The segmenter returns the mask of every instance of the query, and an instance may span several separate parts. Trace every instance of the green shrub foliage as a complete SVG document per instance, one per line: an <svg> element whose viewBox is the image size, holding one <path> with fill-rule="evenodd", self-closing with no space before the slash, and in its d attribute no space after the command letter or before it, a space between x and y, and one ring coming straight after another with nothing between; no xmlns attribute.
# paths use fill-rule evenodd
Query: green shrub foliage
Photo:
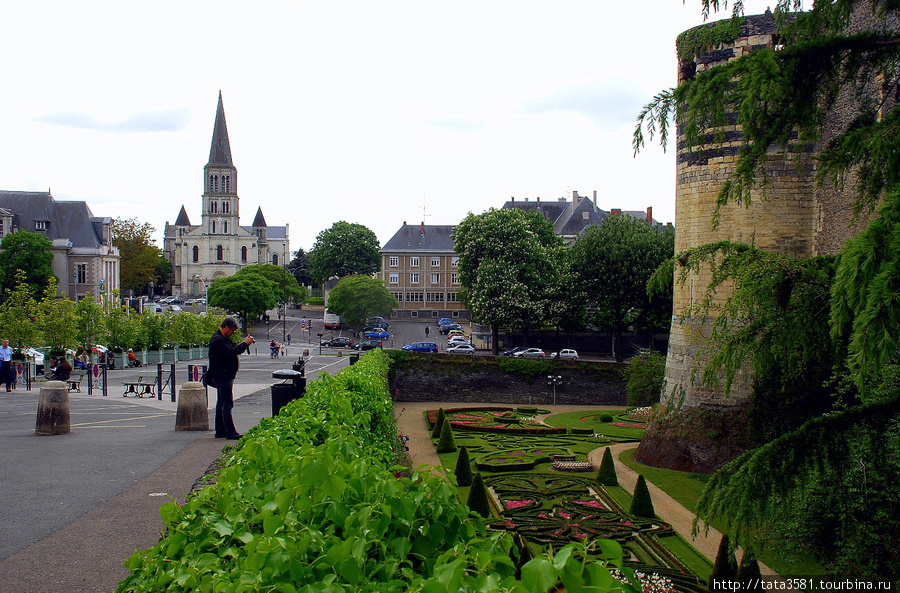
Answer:
<svg viewBox="0 0 900 593"><path fill-rule="evenodd" d="M614 465L614 461L609 447L607 447L604 452L599 470L597 476L597 481L600 485L607 486L618 486L617 476Z"/></svg>
<svg viewBox="0 0 900 593"><path fill-rule="evenodd" d="M443 407L439 408L436 420L432 429L432 438L440 438L441 433L446 415Z"/></svg>
<svg viewBox="0 0 900 593"><path fill-rule="evenodd" d="M613 415L607 412L604 412L600 414L599 418L600 422L608 423L613 421L614 417L613 419Z"/></svg>
<svg viewBox="0 0 900 593"><path fill-rule="evenodd" d="M655 518L655 512L650 493L643 475L639 475L632 500L632 503L629 512L630 514L638 517Z"/></svg>
<svg viewBox="0 0 900 593"><path fill-rule="evenodd" d="M665 376L665 356L655 351L647 351L630 359L629 363L624 372L626 379L626 395L628 405L638 407L648 406L659 402Z"/></svg>
<svg viewBox="0 0 900 593"><path fill-rule="evenodd" d="M721 582L725 580L734 581L737 577L738 569L734 554L730 547L730 541L727 534L722 536L716 557L709 583L709 591L713 591L717 590L714 584L718 580L719 584L721 588Z"/></svg>
<svg viewBox="0 0 900 593"><path fill-rule="evenodd" d="M475 474L467 502L469 509L473 512L485 518L490 518L492 515L488 496L488 492L480 472Z"/></svg>
<svg viewBox="0 0 900 593"><path fill-rule="evenodd" d="M440 433L440 437L435 449L439 453L447 453L456 451L457 448L449 420L445 418Z"/></svg>
<svg viewBox="0 0 900 593"><path fill-rule="evenodd" d="M757 558L751 550L744 550L742 557L741 562L736 575L736 580L742 584L741 591L748 591L761 590L758 584L762 576Z"/></svg>
<svg viewBox="0 0 900 593"><path fill-rule="evenodd" d="M459 454L454 472L457 478L457 485L465 487L471 486L473 482L473 473L471 469L471 465L467 448L464 446L459 448Z"/></svg>

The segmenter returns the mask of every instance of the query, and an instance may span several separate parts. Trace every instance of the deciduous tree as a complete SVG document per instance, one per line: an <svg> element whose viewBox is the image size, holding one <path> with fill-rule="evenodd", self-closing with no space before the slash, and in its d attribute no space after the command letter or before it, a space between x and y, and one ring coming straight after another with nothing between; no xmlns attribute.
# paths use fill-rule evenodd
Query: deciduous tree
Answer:
<svg viewBox="0 0 900 593"><path fill-rule="evenodd" d="M333 224L330 228L320 232L309 254L312 278L321 285L331 277L341 278L351 275L370 275L380 270L379 242L376 234L362 224L340 221Z"/></svg>
<svg viewBox="0 0 900 593"><path fill-rule="evenodd" d="M41 234L20 230L13 233L7 234L0 242L0 294L4 294L9 290L14 290L23 281L29 285L33 295L42 295L51 279L56 278L52 268L53 259L52 242ZM24 278L17 278L18 271L24 272Z"/></svg>
<svg viewBox="0 0 900 593"><path fill-rule="evenodd" d="M253 274L237 274L233 276L215 280L208 289L208 305L215 307L219 307L230 313L239 314L245 323L258 317L277 304L281 295L280 288L273 282L259 275Z"/></svg>
<svg viewBox="0 0 900 593"><path fill-rule="evenodd" d="M236 275L250 275L254 274L266 279L273 283L276 287L278 294L278 303L288 303L292 302L301 303L305 300L306 290L289 271L282 267L270 264L255 264L243 267Z"/></svg>
<svg viewBox="0 0 900 593"><path fill-rule="evenodd" d="M111 229L113 243L119 250L121 259L120 270L120 286L139 293L147 290L150 279L158 285L169 279L168 275L171 271L171 267L163 255L162 250L155 246L152 236L156 229L148 223L142 223L135 218L129 219L118 218L113 221Z"/></svg>
<svg viewBox="0 0 900 593"><path fill-rule="evenodd" d="M34 298L31 285L26 280L26 274L24 270L17 270L15 278L18 282L13 289L6 289L0 309L0 327L4 333L2 337L9 340L11 346L17 350L27 347L41 346L42 338L40 327L35 321L37 313L37 303Z"/></svg>
<svg viewBox="0 0 900 593"><path fill-rule="evenodd" d="M330 311L343 317L344 321L358 331L370 316L389 316L392 310L399 305L396 299L387 289L383 282L370 276L352 275L341 279L328 296L328 307Z"/></svg>

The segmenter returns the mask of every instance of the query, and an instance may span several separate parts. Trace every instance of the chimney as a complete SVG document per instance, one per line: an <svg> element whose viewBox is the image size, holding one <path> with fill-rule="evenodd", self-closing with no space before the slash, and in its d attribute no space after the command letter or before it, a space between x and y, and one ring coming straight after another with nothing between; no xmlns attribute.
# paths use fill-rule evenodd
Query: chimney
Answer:
<svg viewBox="0 0 900 593"><path fill-rule="evenodd" d="M618 208L613 208L610 210L610 214L613 215L620 215L622 211Z"/></svg>
<svg viewBox="0 0 900 593"><path fill-rule="evenodd" d="M540 202L540 197L536 197L536 201L538 205L539 208Z"/></svg>
<svg viewBox="0 0 900 593"><path fill-rule="evenodd" d="M513 196L511 196L511 203L514 204L515 202L515 197Z"/></svg>
<svg viewBox="0 0 900 593"><path fill-rule="evenodd" d="M424 221L422 221L421 226L421 236L424 237L425 235L425 228Z"/></svg>
<svg viewBox="0 0 900 593"><path fill-rule="evenodd" d="M647 217L647 223L651 225L653 220L652 215L652 207L647 207L646 213Z"/></svg>
<svg viewBox="0 0 900 593"><path fill-rule="evenodd" d="M407 222L405 221L403 221L403 226L404 228L407 224Z"/></svg>
<svg viewBox="0 0 900 593"><path fill-rule="evenodd" d="M573 190L572 193L572 199L573 203L577 202L579 197L577 190Z"/></svg>

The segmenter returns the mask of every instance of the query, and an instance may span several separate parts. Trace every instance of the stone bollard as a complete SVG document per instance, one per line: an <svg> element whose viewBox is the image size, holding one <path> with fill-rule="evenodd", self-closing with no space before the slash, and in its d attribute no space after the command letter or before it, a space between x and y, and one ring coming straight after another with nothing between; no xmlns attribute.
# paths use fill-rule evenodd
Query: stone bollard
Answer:
<svg viewBox="0 0 900 593"><path fill-rule="evenodd" d="M71 432L68 386L64 381L49 381L40 388L39 405L37 413L35 434L40 436L67 434Z"/></svg>
<svg viewBox="0 0 900 593"><path fill-rule="evenodd" d="M179 394L176 417L176 430L209 431L209 418L206 393L202 383L193 381L182 384Z"/></svg>

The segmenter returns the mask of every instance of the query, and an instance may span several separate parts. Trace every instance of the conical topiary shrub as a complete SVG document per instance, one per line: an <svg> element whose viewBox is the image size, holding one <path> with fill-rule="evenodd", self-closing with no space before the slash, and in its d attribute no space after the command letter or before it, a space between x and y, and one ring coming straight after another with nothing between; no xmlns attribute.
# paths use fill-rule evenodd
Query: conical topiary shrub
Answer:
<svg viewBox="0 0 900 593"><path fill-rule="evenodd" d="M737 566L734 555L730 549L730 542L727 534L722 536L709 582L709 591L720 591L723 581L732 581L736 580L737 574Z"/></svg>
<svg viewBox="0 0 900 593"><path fill-rule="evenodd" d="M464 446L459 448L459 454L454 472L457 478L457 485L464 487L471 486L473 482L473 476L467 448Z"/></svg>
<svg viewBox="0 0 900 593"><path fill-rule="evenodd" d="M447 453L456 451L457 449L450 424L449 420L445 418L440 432L440 436L436 448L437 453Z"/></svg>
<svg viewBox="0 0 900 593"><path fill-rule="evenodd" d="M655 518L655 512L650 493L643 475L639 475L633 496L629 514L639 517L650 518Z"/></svg>
<svg viewBox="0 0 900 593"><path fill-rule="evenodd" d="M445 418L445 412L443 408L439 408L436 420L432 430L432 438L440 438L441 432Z"/></svg>
<svg viewBox="0 0 900 593"><path fill-rule="evenodd" d="M618 486L618 481L610 448L608 446L604 452L599 470L596 479L599 484L605 486Z"/></svg>
<svg viewBox="0 0 900 593"><path fill-rule="evenodd" d="M488 497L488 492L480 473L475 474L474 478L467 502L468 507L474 512L485 518L489 518L492 514Z"/></svg>
<svg viewBox="0 0 900 593"><path fill-rule="evenodd" d="M758 561L754 553L749 550L745 550L742 555L741 562L737 572L736 579L738 582L742 583L741 590L746 591L761 590L758 584L762 576Z"/></svg>

